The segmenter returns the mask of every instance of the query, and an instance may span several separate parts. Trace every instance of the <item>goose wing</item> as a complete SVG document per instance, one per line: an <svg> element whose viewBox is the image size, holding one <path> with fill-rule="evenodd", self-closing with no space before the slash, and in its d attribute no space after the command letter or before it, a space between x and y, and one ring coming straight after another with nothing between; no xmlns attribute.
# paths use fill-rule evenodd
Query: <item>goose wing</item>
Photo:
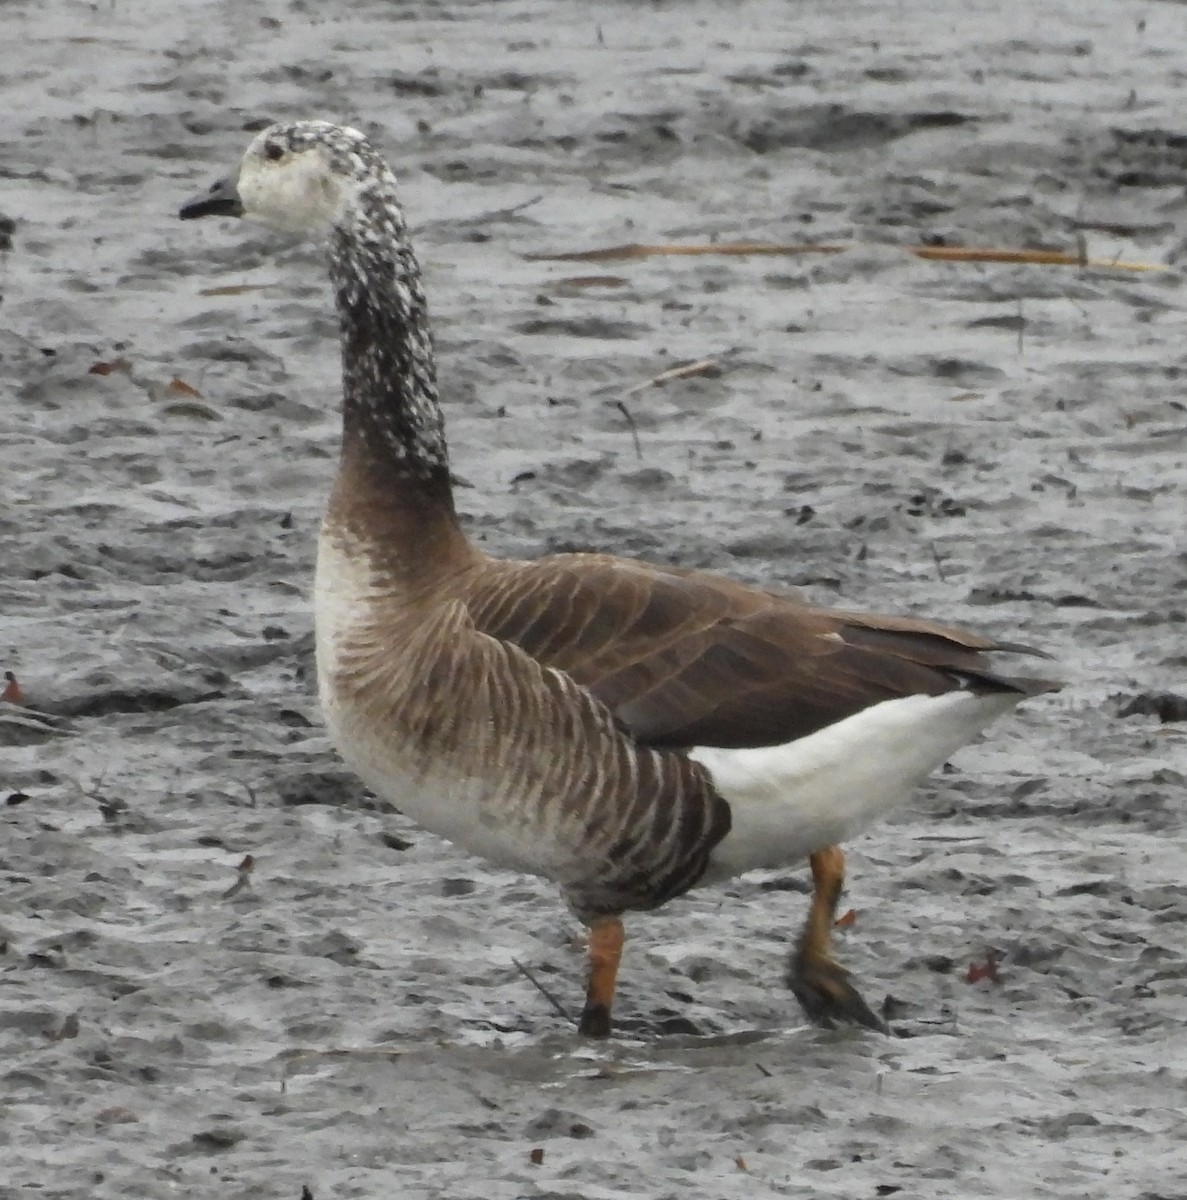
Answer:
<svg viewBox="0 0 1187 1200"><path fill-rule="evenodd" d="M1055 687L1046 681L1008 678L992 673L985 654L994 650L1033 653L1026 648L918 619L849 613L810 606L795 595L750 587L718 576L597 555L561 555L530 562L487 561L465 590L465 601L478 630L513 644L543 664L563 671L601 700L636 739L651 745L741 747L780 744L814 732L880 701L913 694L938 694L964 687L1029 695Z"/></svg>

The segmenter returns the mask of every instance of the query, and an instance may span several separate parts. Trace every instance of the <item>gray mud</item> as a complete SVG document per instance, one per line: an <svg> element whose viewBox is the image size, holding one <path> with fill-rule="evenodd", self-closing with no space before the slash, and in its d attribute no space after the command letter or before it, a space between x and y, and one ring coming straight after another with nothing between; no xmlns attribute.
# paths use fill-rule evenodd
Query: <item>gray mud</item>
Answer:
<svg viewBox="0 0 1187 1200"><path fill-rule="evenodd" d="M0 157L0 212L16 223L0 268L0 664L25 686L27 707L0 706L0 1197L241 1197L517 1197L1182 1197L1187 1127L1187 903L1182 888L1187 725L1121 707L1147 693L1187 691L1183 302L1187 9L1172 3L613 3L333 3L8 0L0 11L7 120ZM818 601L939 616L1049 649L1069 683L961 754L912 807L850 847L852 924L841 948L873 1003L894 996L896 1038L807 1029L780 977L806 899L803 871L745 879L631 921L616 1043L584 1046L515 965L523 962L569 1010L578 1004L581 949L550 887L486 869L377 804L341 768L322 733L312 692L309 596L315 530L337 449L337 346L319 252L225 223L178 224L177 205L232 165L261 122L304 115L365 126L397 164L433 304L460 503L473 536L498 554L594 547L804 588ZM669 258L591 266L526 257L623 242L716 239L865 242L840 258ZM924 242L1052 247L1173 266L1166 274L922 262L891 247ZM725 355L718 374L627 393L677 362ZM1002 955L998 981L967 979L991 951ZM256 859L249 887L226 897L245 854Z"/></svg>

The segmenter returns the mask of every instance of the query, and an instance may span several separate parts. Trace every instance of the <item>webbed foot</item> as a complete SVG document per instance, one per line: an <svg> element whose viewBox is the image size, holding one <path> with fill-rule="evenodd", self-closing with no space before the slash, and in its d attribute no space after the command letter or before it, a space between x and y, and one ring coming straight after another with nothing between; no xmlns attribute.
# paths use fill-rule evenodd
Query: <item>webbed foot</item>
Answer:
<svg viewBox="0 0 1187 1200"><path fill-rule="evenodd" d="M830 846L811 855L809 859L813 877L813 893L809 911L795 949L788 964L787 981L805 1013L814 1023L830 1028L846 1025L856 1025L883 1032L889 1032L885 1021L873 1012L850 981L850 973L836 962L832 954L832 936L837 906L843 889L845 864L844 855L839 846Z"/></svg>
<svg viewBox="0 0 1187 1200"><path fill-rule="evenodd" d="M856 1025L882 1032L889 1032L885 1021L872 1010L852 983L850 973L831 958L822 957L800 944L788 963L787 982L805 1013L812 1022L827 1028L849 1025Z"/></svg>

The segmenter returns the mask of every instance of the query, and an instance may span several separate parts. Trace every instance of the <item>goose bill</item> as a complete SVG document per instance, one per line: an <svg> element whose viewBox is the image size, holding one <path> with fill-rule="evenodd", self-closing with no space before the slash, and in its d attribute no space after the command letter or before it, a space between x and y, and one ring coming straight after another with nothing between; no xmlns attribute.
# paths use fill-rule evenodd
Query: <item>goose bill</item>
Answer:
<svg viewBox="0 0 1187 1200"><path fill-rule="evenodd" d="M243 209L234 178L228 177L216 182L205 191L184 204L179 211L179 218L184 219L193 219L210 216L228 216L239 217L243 215Z"/></svg>

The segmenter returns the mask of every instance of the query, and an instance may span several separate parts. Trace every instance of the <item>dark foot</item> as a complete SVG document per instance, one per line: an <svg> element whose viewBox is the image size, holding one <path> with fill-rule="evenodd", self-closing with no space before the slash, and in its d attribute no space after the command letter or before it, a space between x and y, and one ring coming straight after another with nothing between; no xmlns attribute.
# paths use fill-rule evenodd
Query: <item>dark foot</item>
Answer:
<svg viewBox="0 0 1187 1200"><path fill-rule="evenodd" d="M807 954L798 948L789 962L787 981L805 1013L811 1021L827 1028L849 1025L856 1025L885 1033L889 1031L886 1023L872 1011L850 981L849 973L834 961Z"/></svg>
<svg viewBox="0 0 1187 1200"><path fill-rule="evenodd" d="M603 1004L587 1003L582 1013L578 1027L579 1035L586 1037L603 1039L609 1037L611 1030L611 1016L609 1007Z"/></svg>

